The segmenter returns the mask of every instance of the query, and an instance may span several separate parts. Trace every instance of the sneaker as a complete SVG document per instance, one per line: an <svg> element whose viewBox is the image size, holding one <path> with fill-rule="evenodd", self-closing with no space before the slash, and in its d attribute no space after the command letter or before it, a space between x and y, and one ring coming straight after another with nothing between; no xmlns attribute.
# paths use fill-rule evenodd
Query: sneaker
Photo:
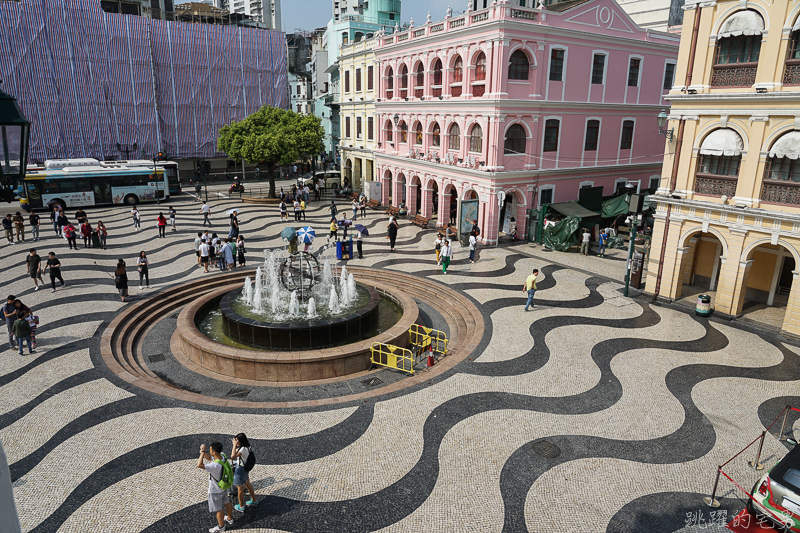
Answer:
<svg viewBox="0 0 800 533"><path fill-rule="evenodd" d="M39 288L37 285L34 289L34 291L38 291L38 287Z"/></svg>
<svg viewBox="0 0 800 533"><path fill-rule="evenodd" d="M234 507L235 510L243 513L244 511L245 513L245 508L240 505L241 504L236 504Z"/></svg>
<svg viewBox="0 0 800 533"><path fill-rule="evenodd" d="M226 528L224 527L220 528L219 526L212 527L214 528L209 529L209 533L214 533L225 532L226 530Z"/></svg>
<svg viewBox="0 0 800 533"><path fill-rule="evenodd" d="M64 287L65 286L65 282L62 281L61 283L61 287Z"/></svg>
<svg viewBox="0 0 800 533"><path fill-rule="evenodd" d="M251 506L257 506L259 502L259 501L251 499L246 502L246 506L250 507Z"/></svg>
<svg viewBox="0 0 800 533"><path fill-rule="evenodd" d="M232 518L231 518L226 515L224 518L224 520L227 524L228 525L233 525L234 522Z"/></svg>
<svg viewBox="0 0 800 533"><path fill-rule="evenodd" d="M51 292L52 293L56 292L56 289L52 289Z"/></svg>
<svg viewBox="0 0 800 533"><path fill-rule="evenodd" d="M140 285L139 288L141 290L144 288Z"/></svg>
<svg viewBox="0 0 800 533"><path fill-rule="evenodd" d="M37 352L35 351L37 350L33 349L28 353L33 354Z"/></svg>

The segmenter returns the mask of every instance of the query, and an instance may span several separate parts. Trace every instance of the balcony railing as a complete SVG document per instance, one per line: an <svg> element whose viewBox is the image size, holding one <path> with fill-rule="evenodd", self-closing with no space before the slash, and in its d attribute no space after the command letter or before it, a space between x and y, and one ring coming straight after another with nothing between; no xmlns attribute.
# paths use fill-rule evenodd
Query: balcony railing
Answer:
<svg viewBox="0 0 800 533"><path fill-rule="evenodd" d="M536 13L531 11L516 9L511 9L511 17L516 18L531 20L536 20Z"/></svg>
<svg viewBox="0 0 800 533"><path fill-rule="evenodd" d="M786 85L796 85L800 84L800 64L790 64L787 62L784 75L783 82Z"/></svg>
<svg viewBox="0 0 800 533"><path fill-rule="evenodd" d="M434 25L430 27L430 33L433 33L440 32L444 30L444 25L443 23L439 23Z"/></svg>
<svg viewBox="0 0 800 533"><path fill-rule="evenodd" d="M472 95L475 97L480 97L484 95L485 93L485 85L481 84L479 85L473 85L472 88Z"/></svg>
<svg viewBox="0 0 800 533"><path fill-rule="evenodd" d="M797 206L800 205L800 183L792 182L769 182L765 181L762 189L761 200L766 202Z"/></svg>
<svg viewBox="0 0 800 533"><path fill-rule="evenodd" d="M400 89L400 98L406 98L408 94L408 93L407 89Z"/></svg>
<svg viewBox="0 0 800 533"><path fill-rule="evenodd" d="M712 70L712 76L710 85L713 87L747 87L752 86L755 82L757 67L757 63L750 63L746 64L722 65L715 65Z"/></svg>
<svg viewBox="0 0 800 533"><path fill-rule="evenodd" d="M699 194L718 196L726 196L731 197L735 196L738 177L712 176L697 175L696 174L695 192Z"/></svg>
<svg viewBox="0 0 800 533"><path fill-rule="evenodd" d="M414 95L416 98L420 98L423 96L424 92L424 88L420 87L422 88L415 88L414 91Z"/></svg>
<svg viewBox="0 0 800 533"><path fill-rule="evenodd" d="M439 85L439 87L433 86L432 89L432 96L434 97L438 97L442 95L442 89Z"/></svg>
<svg viewBox="0 0 800 533"><path fill-rule="evenodd" d="M452 97L460 97L462 93L462 87L460 86L451 86L451 93Z"/></svg>
<svg viewBox="0 0 800 533"><path fill-rule="evenodd" d="M416 30L413 32L413 36L414 38L418 38L424 36L426 31L423 27L422 29Z"/></svg>
<svg viewBox="0 0 800 533"><path fill-rule="evenodd" d="M489 18L489 14L488 12L484 12L479 14L473 15L471 21L474 23L480 22L488 19Z"/></svg>
<svg viewBox="0 0 800 533"><path fill-rule="evenodd" d="M450 29L461 27L465 25L465 18L459 18L461 19L456 19L451 21L449 27L450 25Z"/></svg>

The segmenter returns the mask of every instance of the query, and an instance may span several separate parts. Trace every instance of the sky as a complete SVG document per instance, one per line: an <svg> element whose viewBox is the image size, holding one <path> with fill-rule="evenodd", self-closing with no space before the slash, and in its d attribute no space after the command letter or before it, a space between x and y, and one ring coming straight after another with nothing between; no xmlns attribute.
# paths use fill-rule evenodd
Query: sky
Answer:
<svg viewBox="0 0 800 533"><path fill-rule="evenodd" d="M298 28L309 30L325 26L332 15L332 0L281 0L281 12L284 32L291 33ZM444 19L448 5L452 7L455 12L460 12L467 8L467 0L401 0L401 17L403 22L407 22L410 18L414 19L415 25L418 26L425 21L429 10L433 21Z"/></svg>

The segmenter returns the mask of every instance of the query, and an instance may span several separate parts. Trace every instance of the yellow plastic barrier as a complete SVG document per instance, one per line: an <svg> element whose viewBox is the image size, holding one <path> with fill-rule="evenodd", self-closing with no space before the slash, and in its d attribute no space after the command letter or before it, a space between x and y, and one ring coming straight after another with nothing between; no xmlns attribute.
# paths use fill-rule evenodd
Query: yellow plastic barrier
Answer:
<svg viewBox="0 0 800 533"><path fill-rule="evenodd" d="M448 340L446 334L442 331L429 328L417 324L413 324L409 330L409 341L412 346L420 347L420 352L428 351L432 351L442 356L447 355L447 346Z"/></svg>
<svg viewBox="0 0 800 533"><path fill-rule="evenodd" d="M414 361L412 352L410 350L392 345L377 343L372 343L371 350L371 363L397 369L412 375L414 374Z"/></svg>

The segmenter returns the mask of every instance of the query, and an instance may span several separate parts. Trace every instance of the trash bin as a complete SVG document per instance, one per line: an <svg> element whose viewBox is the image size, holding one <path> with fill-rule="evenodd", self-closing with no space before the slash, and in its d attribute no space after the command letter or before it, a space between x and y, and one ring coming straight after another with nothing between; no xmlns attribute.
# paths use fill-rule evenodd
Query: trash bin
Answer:
<svg viewBox="0 0 800 533"><path fill-rule="evenodd" d="M712 312L711 305L711 297L707 295L703 294L698 296L697 300L696 309L696 314L699 316L710 316Z"/></svg>
<svg viewBox="0 0 800 533"><path fill-rule="evenodd" d="M337 241L336 246L336 258L339 260L349 260L351 257L352 241Z"/></svg>
<svg viewBox="0 0 800 533"><path fill-rule="evenodd" d="M100 248L102 247L99 234L96 230L91 232L91 237L92 247L96 248Z"/></svg>

